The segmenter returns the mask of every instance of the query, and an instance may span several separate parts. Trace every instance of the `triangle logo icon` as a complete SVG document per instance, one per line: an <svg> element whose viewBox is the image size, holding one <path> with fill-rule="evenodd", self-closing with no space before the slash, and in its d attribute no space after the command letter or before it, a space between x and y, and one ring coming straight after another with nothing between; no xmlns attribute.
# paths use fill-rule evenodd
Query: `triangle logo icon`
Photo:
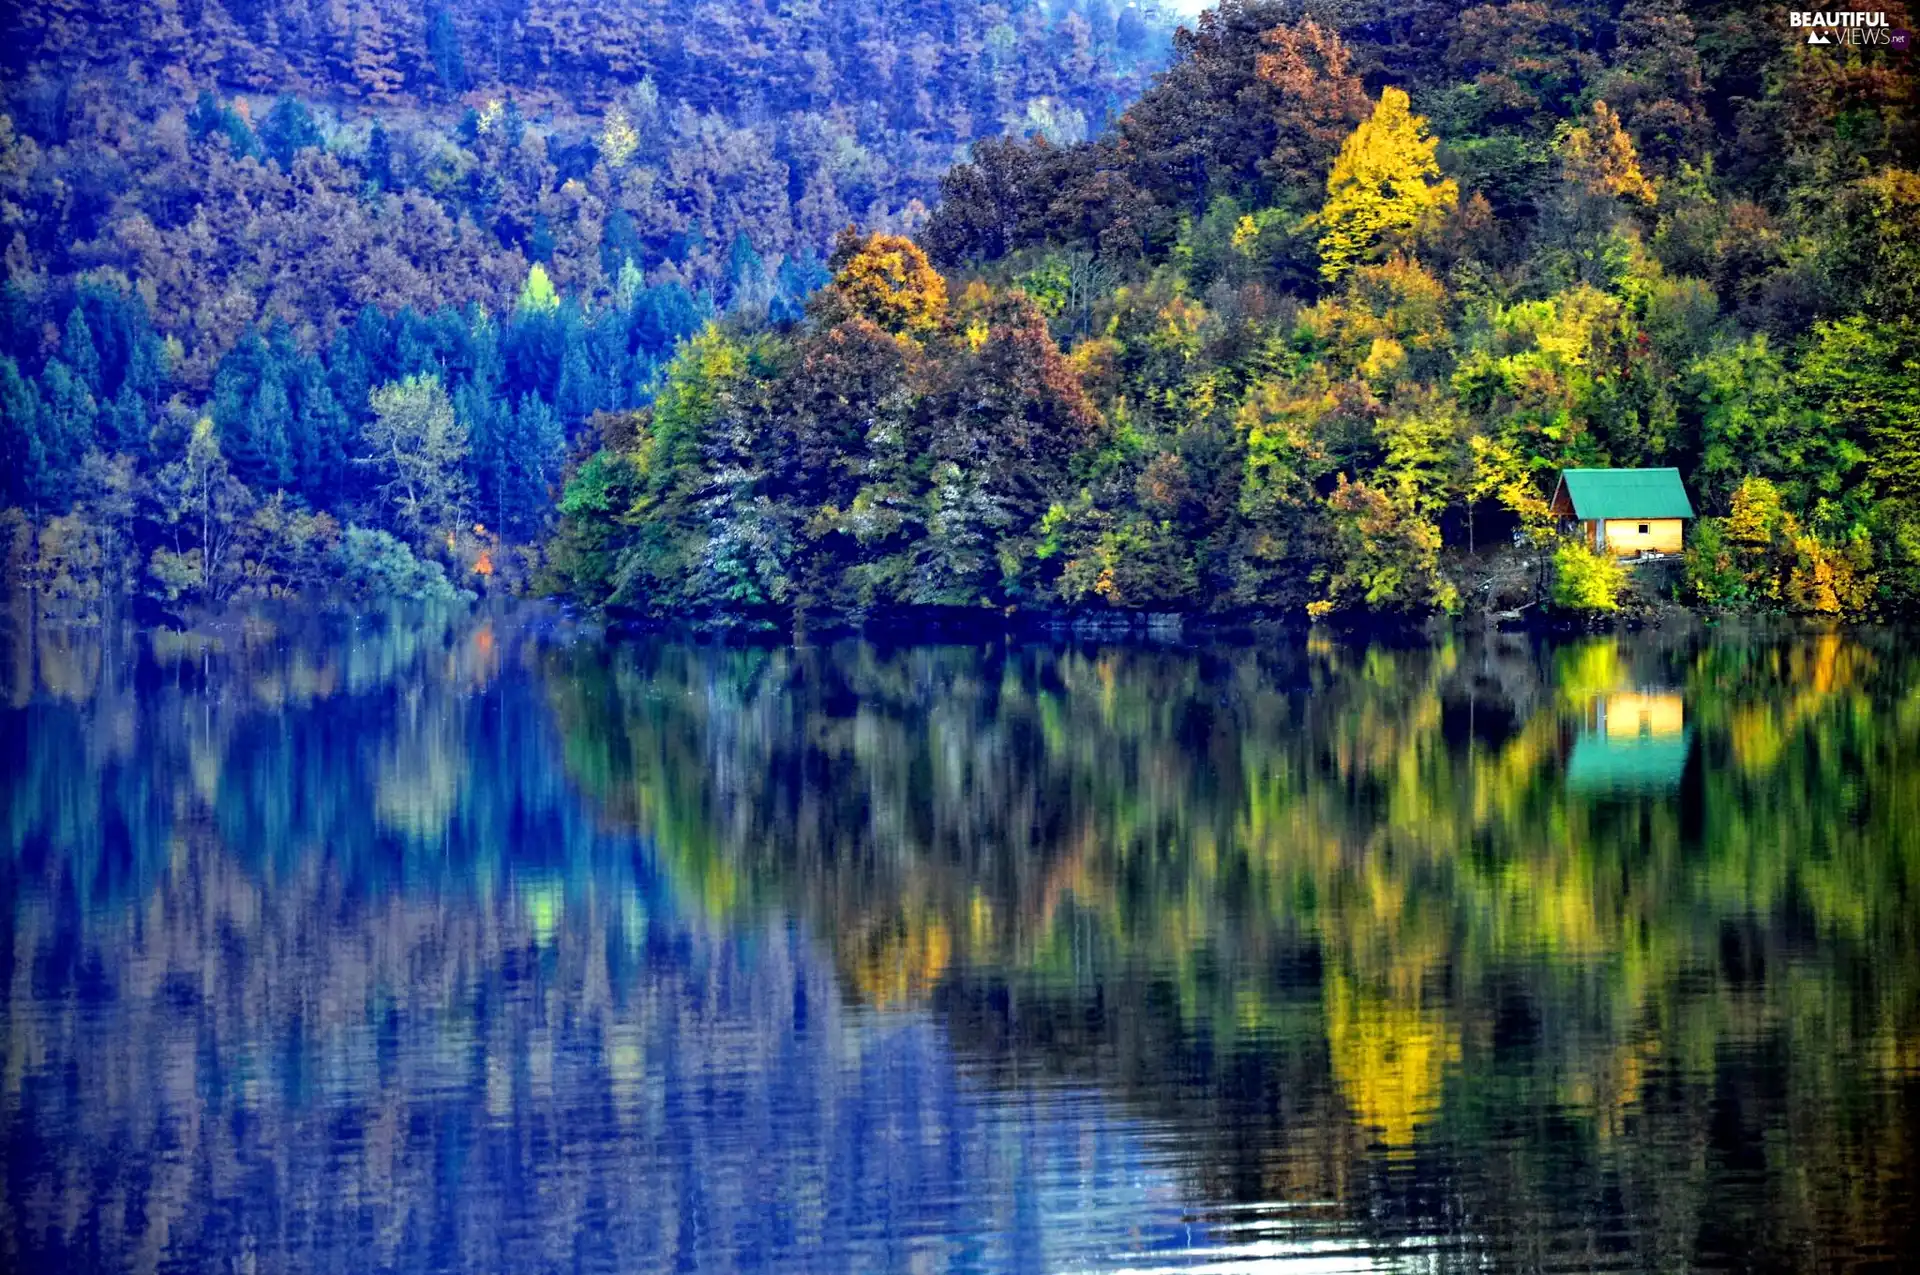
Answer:
<svg viewBox="0 0 1920 1275"><path fill-rule="evenodd" d="M1831 45L1831 38L1816 30L1810 31L1806 43L1809 45Z"/></svg>

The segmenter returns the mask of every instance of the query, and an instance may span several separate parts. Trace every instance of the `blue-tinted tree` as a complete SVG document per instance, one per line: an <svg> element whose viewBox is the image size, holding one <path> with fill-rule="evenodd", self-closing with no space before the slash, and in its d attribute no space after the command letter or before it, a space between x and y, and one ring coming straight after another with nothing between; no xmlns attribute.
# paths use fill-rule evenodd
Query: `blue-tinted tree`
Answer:
<svg viewBox="0 0 1920 1275"><path fill-rule="evenodd" d="M294 156L302 149L323 147L325 140L307 107L295 98L283 94L276 101L259 129L259 139L267 154L284 170L291 170Z"/></svg>

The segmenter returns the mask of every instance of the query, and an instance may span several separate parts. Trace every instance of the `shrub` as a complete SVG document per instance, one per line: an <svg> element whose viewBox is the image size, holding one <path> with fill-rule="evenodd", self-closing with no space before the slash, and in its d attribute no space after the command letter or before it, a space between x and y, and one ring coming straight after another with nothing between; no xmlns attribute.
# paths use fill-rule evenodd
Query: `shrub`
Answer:
<svg viewBox="0 0 1920 1275"><path fill-rule="evenodd" d="M472 593L454 589L440 563L418 559L406 545L387 532L354 526L347 529L336 555L336 564L343 587L355 598L366 600L419 601L450 601L472 598Z"/></svg>
<svg viewBox="0 0 1920 1275"><path fill-rule="evenodd" d="M1585 612L1612 612L1619 608L1618 596L1625 583L1625 571L1618 561L1607 555L1595 552L1582 541L1570 539L1562 542L1555 554L1552 597L1555 606L1568 611Z"/></svg>
<svg viewBox="0 0 1920 1275"><path fill-rule="evenodd" d="M1719 519L1702 519L1696 525L1686 555L1687 584L1695 600L1707 606L1737 607L1751 601L1751 591L1734 550Z"/></svg>

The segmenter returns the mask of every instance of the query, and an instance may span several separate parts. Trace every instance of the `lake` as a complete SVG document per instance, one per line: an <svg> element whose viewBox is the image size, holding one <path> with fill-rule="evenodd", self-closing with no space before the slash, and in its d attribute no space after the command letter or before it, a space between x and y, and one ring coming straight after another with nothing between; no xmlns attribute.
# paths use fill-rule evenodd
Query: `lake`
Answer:
<svg viewBox="0 0 1920 1275"><path fill-rule="evenodd" d="M1251 644L703 645L647 638L612 645L547 613L236 620L213 635L38 628L17 609L0 645L0 1019L4 1019L0 1264L16 1270L1021 1271L1892 1269L1920 1247L1920 643L1891 631L1697 627L1567 641L1473 634L1414 645L1310 633Z"/></svg>

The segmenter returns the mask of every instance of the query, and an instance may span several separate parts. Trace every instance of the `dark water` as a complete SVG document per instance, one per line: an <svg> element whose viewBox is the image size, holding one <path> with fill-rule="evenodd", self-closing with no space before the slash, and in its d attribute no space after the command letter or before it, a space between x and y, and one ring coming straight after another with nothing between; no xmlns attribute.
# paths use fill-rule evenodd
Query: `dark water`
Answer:
<svg viewBox="0 0 1920 1275"><path fill-rule="evenodd" d="M552 627L495 619L253 623L213 638L12 630L0 647L0 1138L0 1266L12 1270L978 1270L1899 1269L1920 1239L1920 645L1889 632L1685 632L1557 645L1460 639L1417 649L1315 639L1236 648L977 646L728 650L658 642L609 649Z"/></svg>

